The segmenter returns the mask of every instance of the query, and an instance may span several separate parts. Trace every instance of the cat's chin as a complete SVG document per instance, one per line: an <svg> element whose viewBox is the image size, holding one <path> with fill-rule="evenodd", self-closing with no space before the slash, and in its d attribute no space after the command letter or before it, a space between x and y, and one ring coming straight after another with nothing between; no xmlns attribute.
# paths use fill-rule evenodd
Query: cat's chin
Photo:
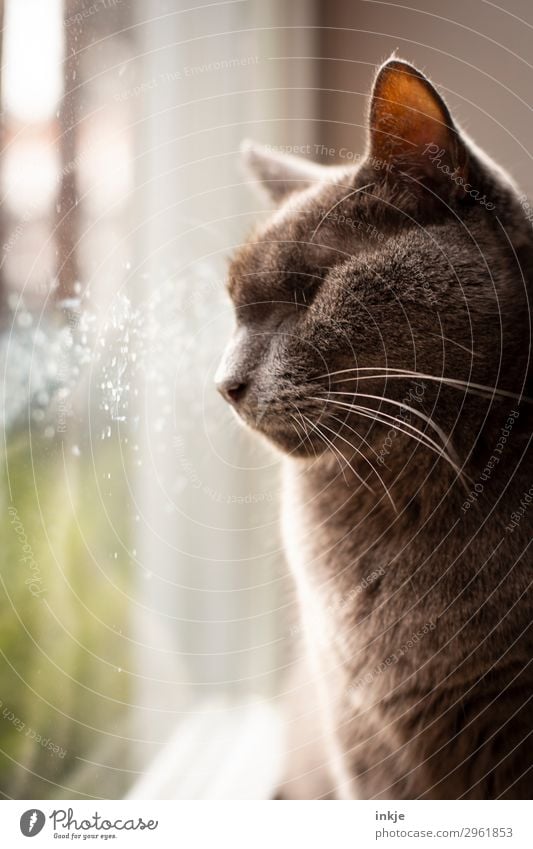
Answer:
<svg viewBox="0 0 533 849"><path fill-rule="evenodd" d="M244 410L240 411L233 409L234 415L241 426L258 434L268 443L284 455L299 458L315 458L324 452L325 448L324 442L312 434L302 435L302 431L297 431L296 427L291 427L289 414L286 420L266 415L264 411L259 415Z"/></svg>
<svg viewBox="0 0 533 849"><path fill-rule="evenodd" d="M285 456L302 459L315 458L324 452L325 447L323 443L316 439L302 436L294 431L280 425L267 426L262 422L260 426L255 423L250 424L242 422L247 426L262 437L267 443Z"/></svg>
<svg viewBox="0 0 533 849"><path fill-rule="evenodd" d="M297 459L314 459L324 451L323 446L315 445L311 444L307 441L297 441L295 435L283 434L269 434L262 431L260 433L270 446L274 447L277 451L285 456Z"/></svg>

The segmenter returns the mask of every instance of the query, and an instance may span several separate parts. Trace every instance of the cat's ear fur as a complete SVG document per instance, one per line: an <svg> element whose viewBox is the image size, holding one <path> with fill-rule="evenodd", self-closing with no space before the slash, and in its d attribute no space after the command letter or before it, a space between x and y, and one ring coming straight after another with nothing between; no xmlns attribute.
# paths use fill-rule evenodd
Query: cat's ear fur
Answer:
<svg viewBox="0 0 533 849"><path fill-rule="evenodd" d="M303 158L275 151L247 140L242 143L241 148L244 162L247 169L271 199L276 203L280 203L292 193L303 190L323 180L327 172L326 168Z"/></svg>
<svg viewBox="0 0 533 849"><path fill-rule="evenodd" d="M422 176L431 174L437 178L438 172L434 163L444 164L459 177L467 177L468 151L444 101L429 80L413 66L403 61L393 58L384 63L377 72L370 103L369 128L369 150L370 156L391 166L391 170L417 172Z"/></svg>
<svg viewBox="0 0 533 849"><path fill-rule="evenodd" d="M423 74L407 62L393 58L382 64L377 73L370 101L368 154L371 162L385 163L389 173L401 176L409 175L422 182L442 183L447 175L454 174L453 182L448 180L448 191L459 190L468 177L468 148L455 124L445 103L435 88ZM305 189L323 180L328 174L328 166L321 166L306 159L275 151L246 140L241 146L244 162L248 170L275 203L280 203L291 194Z"/></svg>

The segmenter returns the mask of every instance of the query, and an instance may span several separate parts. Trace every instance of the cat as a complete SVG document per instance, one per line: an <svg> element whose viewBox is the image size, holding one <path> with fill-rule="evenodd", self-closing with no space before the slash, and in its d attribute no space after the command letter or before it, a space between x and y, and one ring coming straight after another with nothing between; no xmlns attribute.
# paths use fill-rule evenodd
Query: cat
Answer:
<svg viewBox="0 0 533 849"><path fill-rule="evenodd" d="M283 454L283 532L286 555L296 583L302 630L318 689L333 797L343 799L469 799L532 798L533 646L530 538L533 492L529 447L531 434L530 299L533 292L533 236L525 205L511 179L461 131L434 85L416 68L394 56L378 69L370 98L367 150L360 162L346 166L323 166L248 143L244 150L246 164L277 207L232 258L227 282L237 324L216 376L217 387L243 422Z"/></svg>

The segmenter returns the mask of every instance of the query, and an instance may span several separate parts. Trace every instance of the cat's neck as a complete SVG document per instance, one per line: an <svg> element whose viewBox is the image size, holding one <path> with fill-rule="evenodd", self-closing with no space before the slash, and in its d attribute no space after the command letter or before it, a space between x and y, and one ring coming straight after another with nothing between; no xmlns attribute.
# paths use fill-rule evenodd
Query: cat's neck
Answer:
<svg viewBox="0 0 533 849"><path fill-rule="evenodd" d="M429 515L446 511L453 517L466 512L464 504L477 502L482 491L485 507L498 504L503 489L520 489L527 475L527 461L525 457L528 429L525 420L528 413L509 407L480 435L473 447L458 443L424 445L399 432L392 433L388 443L381 441L356 452L345 445L314 458L286 461L292 466L291 475L296 481L309 511L328 522L328 514L349 523L358 515L375 518L380 526L386 521L398 531L403 524L411 531L414 522L423 525ZM516 471L512 481L506 472L511 466Z"/></svg>
<svg viewBox="0 0 533 849"><path fill-rule="evenodd" d="M415 445L405 437L399 436L390 455L381 462L368 450L365 457L357 454L326 452L316 459L301 461L289 461L291 475L298 483L310 508L328 509L337 516L355 514L379 516L389 522L396 521L402 516L412 525L413 520L433 509L443 499L454 500L459 504L466 491L465 483L461 484L460 465L451 465L439 455Z"/></svg>

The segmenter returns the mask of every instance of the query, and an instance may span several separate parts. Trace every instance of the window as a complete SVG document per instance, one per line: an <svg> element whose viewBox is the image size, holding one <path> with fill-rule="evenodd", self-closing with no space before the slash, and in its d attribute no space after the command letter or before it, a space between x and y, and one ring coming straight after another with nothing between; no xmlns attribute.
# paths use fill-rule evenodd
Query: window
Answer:
<svg viewBox="0 0 533 849"><path fill-rule="evenodd" d="M281 730L276 699L293 650L289 629L292 601L277 529L280 487L275 457L248 438L213 391L212 378L233 318L223 287L227 256L263 212L239 166L238 146L247 135L275 144L308 142L313 131L311 67L304 57L312 54L312 4L222 2L204 5L106 0L90 5L67 0L43 4L38 0L9 0L5 4L2 177L1 333L3 450L0 627L0 790L6 798L269 797L279 771Z"/></svg>

